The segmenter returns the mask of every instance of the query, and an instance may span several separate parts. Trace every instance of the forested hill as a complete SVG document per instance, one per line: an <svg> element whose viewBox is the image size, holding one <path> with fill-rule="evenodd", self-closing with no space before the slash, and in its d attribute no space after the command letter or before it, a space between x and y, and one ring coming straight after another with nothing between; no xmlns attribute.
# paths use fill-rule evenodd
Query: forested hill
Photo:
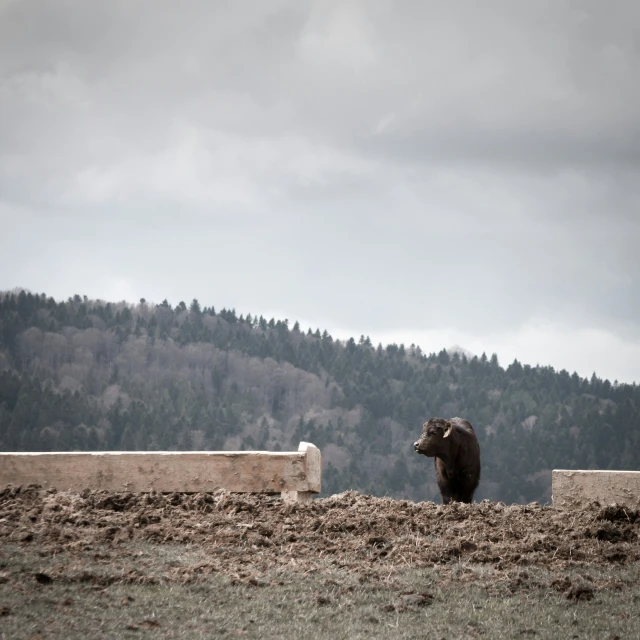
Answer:
<svg viewBox="0 0 640 640"><path fill-rule="evenodd" d="M201 307L196 299L190 305L105 303L78 296L60 303L49 297L21 291L0 293L0 447L1 451L237 449L293 450L302 439L321 447L324 465L323 494L355 489L372 494L423 500L438 498L432 461L414 453L412 447L426 418L461 416L471 421L477 431L482 451L483 475L476 497L512 501L550 501L551 468L640 469L640 388L636 385L617 385L593 376L590 380L548 367L530 367L515 361L504 369L495 357L468 357L455 353L424 354L418 348L401 345L375 346L366 337L339 342L323 331L302 333L297 323Z"/></svg>

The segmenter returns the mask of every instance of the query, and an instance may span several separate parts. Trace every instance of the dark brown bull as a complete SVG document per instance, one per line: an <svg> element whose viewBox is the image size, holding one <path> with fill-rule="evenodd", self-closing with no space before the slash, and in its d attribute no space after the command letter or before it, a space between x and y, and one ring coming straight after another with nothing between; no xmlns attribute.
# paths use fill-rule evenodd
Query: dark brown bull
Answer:
<svg viewBox="0 0 640 640"><path fill-rule="evenodd" d="M444 504L456 501L468 503L472 502L473 495L479 483L481 467L480 462L480 450L477 438L471 424L466 420L457 417L447 420L440 418L433 418L424 423L421 436L414 444L415 451L426 456L435 458L436 478Z"/></svg>

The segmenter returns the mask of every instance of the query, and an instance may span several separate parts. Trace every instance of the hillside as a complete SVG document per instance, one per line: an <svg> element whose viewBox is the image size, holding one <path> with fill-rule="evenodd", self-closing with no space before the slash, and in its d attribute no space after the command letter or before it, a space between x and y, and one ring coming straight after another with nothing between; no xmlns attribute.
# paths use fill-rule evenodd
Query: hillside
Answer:
<svg viewBox="0 0 640 640"><path fill-rule="evenodd" d="M484 471L476 497L512 502L549 501L551 468L603 468L640 469L640 390L637 385L619 385L593 376L590 380L548 367L530 367L515 361L504 369L495 356L469 357L455 353L425 354L412 345L373 345L366 336L340 343L321 330L302 332L297 323L201 307L196 299L188 305L107 303L76 296L64 302L22 291L0 293L0 450L33 450L292 449L305 439L322 448L324 465L323 486L325 495L353 489L379 496L427 500L438 499L431 460L413 454L412 445L425 418L437 415L469 418L479 435Z"/></svg>

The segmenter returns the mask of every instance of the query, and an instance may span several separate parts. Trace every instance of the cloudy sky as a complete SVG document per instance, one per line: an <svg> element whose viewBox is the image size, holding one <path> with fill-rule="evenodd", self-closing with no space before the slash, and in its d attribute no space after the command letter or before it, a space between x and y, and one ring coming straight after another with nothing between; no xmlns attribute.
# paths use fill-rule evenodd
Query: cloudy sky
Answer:
<svg viewBox="0 0 640 640"><path fill-rule="evenodd" d="M503 366L515 359L626 382L640 381L640 3L556 0L521 2L346 0L160 1L0 0L0 291L20 287L62 298L78 293L109 300L189 301L293 320L329 331L336 337L370 335L374 341L416 343L429 352L456 344L476 353L497 353Z"/></svg>

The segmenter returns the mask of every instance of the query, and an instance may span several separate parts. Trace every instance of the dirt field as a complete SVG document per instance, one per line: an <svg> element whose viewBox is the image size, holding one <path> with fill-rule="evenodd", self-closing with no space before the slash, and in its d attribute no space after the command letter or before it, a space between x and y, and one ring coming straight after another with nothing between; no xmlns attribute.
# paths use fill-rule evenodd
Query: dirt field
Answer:
<svg viewBox="0 0 640 640"><path fill-rule="evenodd" d="M285 505L279 497L233 494L118 494L86 491L79 495L31 487L0 490L0 637L129 637L211 637L211 633L255 637L379 637L557 637L640 638L640 573L640 512L595 505L581 511L562 511L549 506L490 503L440 505L376 498L350 491L305 505ZM90 627L96 615L102 626ZM182 624L180 614L192 610Z"/></svg>

